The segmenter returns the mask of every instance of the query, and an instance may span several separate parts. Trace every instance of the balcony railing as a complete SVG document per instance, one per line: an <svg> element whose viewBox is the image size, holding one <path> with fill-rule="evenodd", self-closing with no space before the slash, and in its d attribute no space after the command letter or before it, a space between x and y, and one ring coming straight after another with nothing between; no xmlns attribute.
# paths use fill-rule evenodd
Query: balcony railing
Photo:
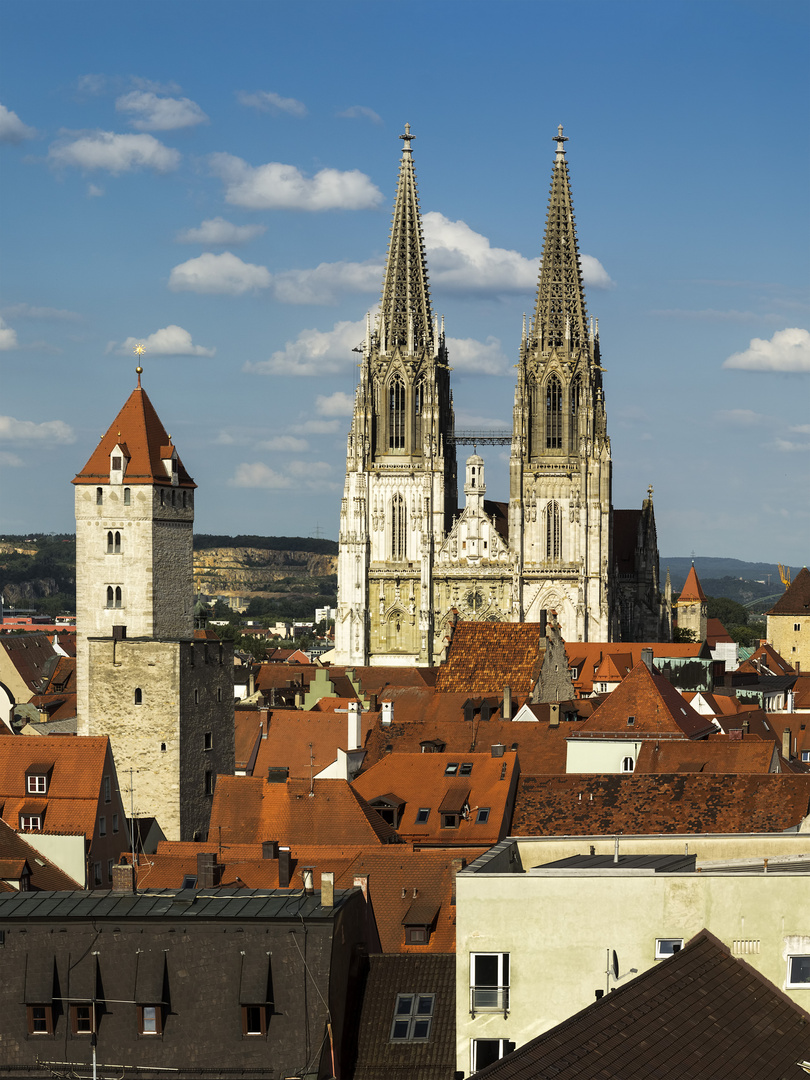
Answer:
<svg viewBox="0 0 810 1080"><path fill-rule="evenodd" d="M472 986L470 990L470 1012L473 1017L479 1012L503 1012L505 1018L509 1010L509 986Z"/></svg>

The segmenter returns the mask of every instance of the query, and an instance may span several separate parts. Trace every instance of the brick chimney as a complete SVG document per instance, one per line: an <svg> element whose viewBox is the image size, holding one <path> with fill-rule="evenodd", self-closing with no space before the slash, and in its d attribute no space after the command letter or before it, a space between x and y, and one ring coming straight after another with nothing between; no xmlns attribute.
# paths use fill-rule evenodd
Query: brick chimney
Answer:
<svg viewBox="0 0 810 1080"><path fill-rule="evenodd" d="M334 872L322 872L321 877L321 906L326 907L334 907Z"/></svg>
<svg viewBox="0 0 810 1080"><path fill-rule="evenodd" d="M502 719L506 721L511 721L513 718L512 691L510 686L504 686L503 693Z"/></svg>
<svg viewBox="0 0 810 1080"><path fill-rule="evenodd" d="M289 887L292 874L292 864L291 851L289 847L280 847L278 850L278 860L279 864L278 875L280 888L285 888Z"/></svg>
<svg viewBox="0 0 810 1080"><path fill-rule="evenodd" d="M262 860L271 860L279 858L279 843L275 840L267 840L262 842Z"/></svg>
<svg viewBox="0 0 810 1080"><path fill-rule="evenodd" d="M128 863L122 863L118 864L114 864L112 870L112 891L133 893L135 889L134 867Z"/></svg>
<svg viewBox="0 0 810 1080"><path fill-rule="evenodd" d="M214 887L218 884L217 861L216 853L206 853L200 852L197 856L197 876L199 888L210 888Z"/></svg>
<svg viewBox="0 0 810 1080"><path fill-rule="evenodd" d="M786 727L783 731L782 738L782 756L788 761L790 761L791 755L791 746L792 734L791 729Z"/></svg>
<svg viewBox="0 0 810 1080"><path fill-rule="evenodd" d="M381 722L383 726L389 726L393 721L393 701L383 701L381 707Z"/></svg>

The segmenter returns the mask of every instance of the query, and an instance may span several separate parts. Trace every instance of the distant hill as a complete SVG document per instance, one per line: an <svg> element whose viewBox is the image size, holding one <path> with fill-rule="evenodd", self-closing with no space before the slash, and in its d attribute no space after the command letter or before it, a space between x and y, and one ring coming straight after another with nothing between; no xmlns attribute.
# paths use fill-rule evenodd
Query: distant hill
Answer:
<svg viewBox="0 0 810 1080"><path fill-rule="evenodd" d="M709 596L730 598L758 612L765 612L784 592L777 564L750 562L728 558L695 557L693 562L704 592ZM668 558L661 556L660 561L661 576L664 581L666 572L669 567L673 591L676 595L682 589L692 563L692 558L672 557ZM791 577L795 577L799 568L795 567L791 569Z"/></svg>

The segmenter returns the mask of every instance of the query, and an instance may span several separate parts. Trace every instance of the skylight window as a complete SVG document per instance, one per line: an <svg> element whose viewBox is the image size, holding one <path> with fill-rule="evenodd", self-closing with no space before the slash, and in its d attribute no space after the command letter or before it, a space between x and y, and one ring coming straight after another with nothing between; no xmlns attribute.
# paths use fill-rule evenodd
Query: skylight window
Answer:
<svg viewBox="0 0 810 1080"><path fill-rule="evenodd" d="M459 763L451 762L447 764L445 771L445 775L453 776L457 774L459 767Z"/></svg>
<svg viewBox="0 0 810 1080"><path fill-rule="evenodd" d="M423 824L427 822L430 814L430 808L419 808L416 815L416 820L415 818L417 824Z"/></svg>
<svg viewBox="0 0 810 1080"><path fill-rule="evenodd" d="M462 763L459 770L459 776L469 776L472 770L473 763Z"/></svg>
<svg viewBox="0 0 810 1080"><path fill-rule="evenodd" d="M435 995L429 994L397 994L395 1010L391 1033L391 1042L420 1041L425 1041L429 1040L434 1008Z"/></svg>
<svg viewBox="0 0 810 1080"><path fill-rule="evenodd" d="M484 824L488 823L490 814L490 807L480 807L477 812L476 820L476 824Z"/></svg>

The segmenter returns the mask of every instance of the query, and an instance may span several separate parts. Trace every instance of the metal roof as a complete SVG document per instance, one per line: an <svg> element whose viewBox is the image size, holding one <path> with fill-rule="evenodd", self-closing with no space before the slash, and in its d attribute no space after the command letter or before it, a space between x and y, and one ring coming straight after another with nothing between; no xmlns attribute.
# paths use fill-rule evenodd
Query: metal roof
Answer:
<svg viewBox="0 0 810 1080"><path fill-rule="evenodd" d="M322 907L320 890L308 895L299 890L219 887L199 890L158 889L141 891L135 894L99 891L45 892L19 892L0 894L0 921L10 919L43 920L112 918L117 919L230 919L239 920L262 919L330 919L354 890L335 890L334 907Z"/></svg>

